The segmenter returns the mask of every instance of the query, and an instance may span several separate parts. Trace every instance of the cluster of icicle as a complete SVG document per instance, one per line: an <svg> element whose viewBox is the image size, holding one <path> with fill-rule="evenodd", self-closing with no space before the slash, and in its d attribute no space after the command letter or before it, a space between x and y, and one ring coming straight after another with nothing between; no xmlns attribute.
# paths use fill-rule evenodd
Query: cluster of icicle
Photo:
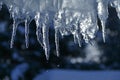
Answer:
<svg viewBox="0 0 120 80"><path fill-rule="evenodd" d="M98 29L97 20L97 15L99 19L100 19L102 27L103 41L105 41L105 26L106 20L108 17L108 5L115 7L119 18L120 18L120 0L0 0L0 10L2 6L2 4L5 4L8 8L12 18L13 18L13 30L11 39L11 43L10 47L12 48L14 44L14 40L16 33L16 32L18 26L21 22L25 22L25 38L26 46L28 49L29 43L29 26L30 22L34 19L36 23L36 34L38 42L39 42L44 49L47 60L49 59L49 53L50 49L49 44L49 28L51 23L55 24L54 25L55 33L56 53L58 57L59 55L59 34L63 35L62 36L70 34L72 34L74 37L75 42L79 44L80 47L81 45L81 38L83 38L87 44L91 39L95 38L95 34Z"/></svg>

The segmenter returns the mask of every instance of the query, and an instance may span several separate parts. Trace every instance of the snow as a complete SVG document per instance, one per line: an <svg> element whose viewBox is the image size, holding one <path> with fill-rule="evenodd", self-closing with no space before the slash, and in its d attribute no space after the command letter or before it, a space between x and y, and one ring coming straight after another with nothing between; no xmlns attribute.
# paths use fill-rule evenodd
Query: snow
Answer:
<svg viewBox="0 0 120 80"><path fill-rule="evenodd" d="M48 70L48 71L36 76L33 80L120 80L120 71L81 71L67 70Z"/></svg>

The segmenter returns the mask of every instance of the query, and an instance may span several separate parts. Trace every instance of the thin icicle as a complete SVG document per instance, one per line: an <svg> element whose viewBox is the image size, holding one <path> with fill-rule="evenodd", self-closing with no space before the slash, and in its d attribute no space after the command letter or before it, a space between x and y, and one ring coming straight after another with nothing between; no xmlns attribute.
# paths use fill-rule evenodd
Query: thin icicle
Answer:
<svg viewBox="0 0 120 80"><path fill-rule="evenodd" d="M81 46L81 34L77 33L75 33L74 35L73 33L74 43L79 45L80 48Z"/></svg>
<svg viewBox="0 0 120 80"><path fill-rule="evenodd" d="M57 56L59 57L60 53L59 55L59 33L58 29L55 29L55 39L56 51Z"/></svg>
<svg viewBox="0 0 120 80"><path fill-rule="evenodd" d="M27 18L25 21L25 40L26 48L30 47L29 46L29 24Z"/></svg>
<svg viewBox="0 0 120 80"><path fill-rule="evenodd" d="M35 17L36 27L36 33L37 39L39 43L43 48L44 46L43 47L43 43L42 39L43 41L42 36L42 31L41 33L42 26L40 24L40 14L39 11Z"/></svg>
<svg viewBox="0 0 120 80"><path fill-rule="evenodd" d="M18 24L14 18L13 21L13 29L11 39L10 48L13 48L15 36L16 36L16 32L18 25Z"/></svg>
<svg viewBox="0 0 120 80"><path fill-rule="evenodd" d="M77 40L75 32L73 35L75 45L76 43L77 45Z"/></svg>
<svg viewBox="0 0 120 80"><path fill-rule="evenodd" d="M33 19L30 15L29 17L29 12L24 13L26 14L25 23L25 40L26 48L30 47L29 46L29 26L31 22Z"/></svg>
<svg viewBox="0 0 120 80"><path fill-rule="evenodd" d="M77 37L77 41L80 48L81 46L81 34L78 32L76 36Z"/></svg>
<svg viewBox="0 0 120 80"><path fill-rule="evenodd" d="M74 41L75 44L79 44L80 45L79 41L81 40L77 37L81 35L79 33L78 35L78 30L77 29L72 32L74 40ZM75 26L75 28L76 28L76 27Z"/></svg>
<svg viewBox="0 0 120 80"><path fill-rule="evenodd" d="M49 50L50 52L49 45L49 37L48 39L49 35L49 33L48 35L49 31L48 33L49 29L46 24L43 24L42 30L43 28L42 32L43 30L43 41L44 47L46 58L48 61L49 59Z"/></svg>
<svg viewBox="0 0 120 80"><path fill-rule="evenodd" d="M106 37L105 34L106 36L105 26L105 21L101 21L102 27L102 32L103 40L105 43L106 39L105 41Z"/></svg>
<svg viewBox="0 0 120 80"><path fill-rule="evenodd" d="M54 18L54 23L55 35L55 42L56 50L56 54L59 58L60 53L59 55L59 32L60 34L59 30L60 26L61 28L61 24L60 21L61 23L60 15L58 18L59 13L56 13L55 17Z"/></svg>
<svg viewBox="0 0 120 80"><path fill-rule="evenodd" d="M42 28L43 36L43 42L45 53L46 59L49 60L49 53L50 49L49 42L49 26L47 25L48 19L48 15L46 13L45 18Z"/></svg>
<svg viewBox="0 0 120 80"><path fill-rule="evenodd" d="M80 29L80 25L79 20L78 18L75 22L75 26L74 24L75 28L75 34L74 34L76 39L79 46L80 48L81 46L81 38Z"/></svg>

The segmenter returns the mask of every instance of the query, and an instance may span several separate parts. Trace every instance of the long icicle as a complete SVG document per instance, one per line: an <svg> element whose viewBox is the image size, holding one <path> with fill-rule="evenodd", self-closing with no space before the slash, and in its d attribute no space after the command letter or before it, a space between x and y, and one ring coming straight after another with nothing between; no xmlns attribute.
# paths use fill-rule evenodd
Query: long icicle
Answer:
<svg viewBox="0 0 120 80"><path fill-rule="evenodd" d="M40 24L40 14L39 11L35 17L36 27L36 32L37 40L42 47L44 47L43 43L42 39L43 41L42 36L41 28L42 30L42 28Z"/></svg>
<svg viewBox="0 0 120 80"><path fill-rule="evenodd" d="M43 33L43 41L44 47L46 58L48 61L49 59L49 50L50 52L49 45L49 37L48 39L49 35L48 37L49 33L48 35L49 31L48 33L49 29L44 23L42 28L43 30L42 29Z"/></svg>
<svg viewBox="0 0 120 80"><path fill-rule="evenodd" d="M27 19L25 21L25 40L26 48L30 47L29 46L29 23Z"/></svg>
<svg viewBox="0 0 120 80"><path fill-rule="evenodd" d="M13 48L14 43L14 39L16 35L16 31L18 26L18 24L14 18L13 21L13 29L11 38L10 47L11 48Z"/></svg>
<svg viewBox="0 0 120 80"><path fill-rule="evenodd" d="M60 53L59 55L59 33L58 29L55 29L55 39L56 51L57 56L59 57Z"/></svg>
<svg viewBox="0 0 120 80"><path fill-rule="evenodd" d="M108 1L106 0L106 4L104 1L105 0L97 0L98 2L98 8L97 6L98 12L98 16L101 21L102 29L102 33L104 43L105 41L105 27L106 21L108 17Z"/></svg>
<svg viewBox="0 0 120 80"><path fill-rule="evenodd" d="M45 20L43 24L42 30L43 34L43 41L45 53L46 59L49 60L49 54L50 50L49 41L49 26L47 26L48 16L49 15L45 15Z"/></svg>

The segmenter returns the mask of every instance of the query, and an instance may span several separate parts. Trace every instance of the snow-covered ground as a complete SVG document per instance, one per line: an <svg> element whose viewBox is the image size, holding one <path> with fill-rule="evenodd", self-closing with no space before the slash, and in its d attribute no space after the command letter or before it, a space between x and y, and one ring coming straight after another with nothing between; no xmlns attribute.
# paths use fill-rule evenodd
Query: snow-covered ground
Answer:
<svg viewBox="0 0 120 80"><path fill-rule="evenodd" d="M48 70L48 71L36 76L33 80L120 80L120 71L81 71L67 70Z"/></svg>

